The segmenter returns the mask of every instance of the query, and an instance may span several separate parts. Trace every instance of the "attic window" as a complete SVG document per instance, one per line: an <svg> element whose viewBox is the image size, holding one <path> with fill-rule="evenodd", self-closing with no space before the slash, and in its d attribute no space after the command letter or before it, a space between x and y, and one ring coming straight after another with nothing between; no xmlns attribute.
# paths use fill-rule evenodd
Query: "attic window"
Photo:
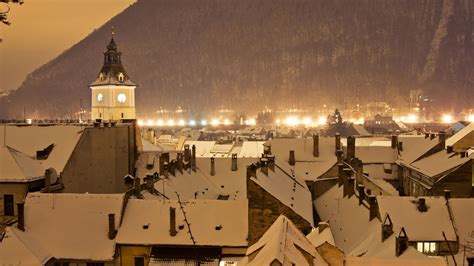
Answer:
<svg viewBox="0 0 474 266"><path fill-rule="evenodd" d="M143 227L143 229L148 229L149 228L149 224L144 224Z"/></svg>
<svg viewBox="0 0 474 266"><path fill-rule="evenodd" d="M120 72L118 75L118 78L119 82L124 82L124 74Z"/></svg>
<svg viewBox="0 0 474 266"><path fill-rule="evenodd" d="M36 159L39 160L46 160L49 156L54 147L54 144L51 144L42 150L38 150L36 153Z"/></svg>
<svg viewBox="0 0 474 266"><path fill-rule="evenodd" d="M428 255L436 255L437 253L437 247L436 242L417 242L417 249L418 251Z"/></svg>
<svg viewBox="0 0 474 266"><path fill-rule="evenodd" d="M215 228L215 230L220 231L222 229L222 225L217 225Z"/></svg>
<svg viewBox="0 0 474 266"><path fill-rule="evenodd" d="M99 80L102 81L105 79L104 75L105 74L101 73L99 75Z"/></svg>

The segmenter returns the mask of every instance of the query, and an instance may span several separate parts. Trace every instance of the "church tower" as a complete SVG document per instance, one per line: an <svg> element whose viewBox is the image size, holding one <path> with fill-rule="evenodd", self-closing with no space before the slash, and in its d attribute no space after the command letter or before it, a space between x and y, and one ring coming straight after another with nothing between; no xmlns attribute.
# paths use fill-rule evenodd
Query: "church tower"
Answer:
<svg viewBox="0 0 474 266"><path fill-rule="evenodd" d="M127 120L136 119L135 106L135 96L134 94L137 84L131 81L124 68L121 61L121 52L118 51L118 47L114 40L114 34L112 31L112 37L109 44L106 46L107 50L104 54L104 63L95 81L90 84L90 87L92 91L92 96L91 107L92 105L91 116L92 120L100 119L110 121Z"/></svg>

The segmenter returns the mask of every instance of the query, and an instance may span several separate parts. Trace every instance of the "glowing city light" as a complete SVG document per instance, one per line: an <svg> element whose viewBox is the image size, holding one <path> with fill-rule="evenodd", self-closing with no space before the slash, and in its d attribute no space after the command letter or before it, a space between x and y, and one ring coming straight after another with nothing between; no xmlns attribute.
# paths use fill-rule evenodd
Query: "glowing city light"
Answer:
<svg viewBox="0 0 474 266"><path fill-rule="evenodd" d="M194 120L190 120L189 123L190 126L196 126L196 121Z"/></svg>
<svg viewBox="0 0 474 266"><path fill-rule="evenodd" d="M218 119L212 119L211 121L211 125L214 126L218 126L220 123Z"/></svg>
<svg viewBox="0 0 474 266"><path fill-rule="evenodd" d="M302 123L307 126L308 125L310 125L312 121L310 117L307 117L303 118L303 119Z"/></svg>
<svg viewBox="0 0 474 266"><path fill-rule="evenodd" d="M327 118L323 116L322 116L318 118L318 125L321 126L326 125L327 123Z"/></svg>
<svg viewBox="0 0 474 266"><path fill-rule="evenodd" d="M281 120L280 119L276 119L275 123L276 121L276 124L280 124L281 122Z"/></svg>
<svg viewBox="0 0 474 266"><path fill-rule="evenodd" d="M154 124L153 119L152 121L151 119L147 121L147 126L154 126Z"/></svg>
<svg viewBox="0 0 474 266"><path fill-rule="evenodd" d="M467 120L470 122L474 122L474 114L472 114L468 116Z"/></svg>
<svg viewBox="0 0 474 266"><path fill-rule="evenodd" d="M201 120L201 124L202 126L206 126L207 124L207 120Z"/></svg>
<svg viewBox="0 0 474 266"><path fill-rule="evenodd" d="M405 117L401 117L401 121L405 123L414 123L418 122L418 117L414 114L409 114L409 115Z"/></svg>
<svg viewBox="0 0 474 266"><path fill-rule="evenodd" d="M185 126L186 122L185 124L185 120L181 119L178 121L178 125L181 126Z"/></svg>
<svg viewBox="0 0 474 266"><path fill-rule="evenodd" d="M252 118L250 119L245 120L245 125L256 125L256 119Z"/></svg>
<svg viewBox="0 0 474 266"><path fill-rule="evenodd" d="M224 125L231 125L231 121L229 119L225 119L224 121Z"/></svg>
<svg viewBox="0 0 474 266"><path fill-rule="evenodd" d="M167 125L170 126L174 126L175 125L175 121L171 119L170 119L167 121Z"/></svg>
<svg viewBox="0 0 474 266"><path fill-rule="evenodd" d="M299 124L300 122L298 118L296 117L287 117L285 121L285 124L289 126L295 126Z"/></svg>
<svg viewBox="0 0 474 266"><path fill-rule="evenodd" d="M159 126L163 126L164 125L164 121L162 120L157 120L157 125Z"/></svg>
<svg viewBox="0 0 474 266"><path fill-rule="evenodd" d="M453 116L449 114L445 114L441 117L441 121L444 123L452 123L453 121Z"/></svg>
<svg viewBox="0 0 474 266"><path fill-rule="evenodd" d="M144 126L145 124L145 122L144 121L139 119L137 122L138 126Z"/></svg>

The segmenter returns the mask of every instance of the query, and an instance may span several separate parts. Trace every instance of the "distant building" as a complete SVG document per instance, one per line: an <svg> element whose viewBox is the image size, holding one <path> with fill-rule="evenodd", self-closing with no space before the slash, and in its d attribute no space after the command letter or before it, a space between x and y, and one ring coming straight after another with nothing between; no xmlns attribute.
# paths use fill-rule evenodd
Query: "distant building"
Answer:
<svg viewBox="0 0 474 266"><path fill-rule="evenodd" d="M134 91L137 86L138 85L131 81L122 64L121 57L121 52L118 51L118 47L112 35L111 41L107 46L107 50L104 54L104 64L95 81L90 84L90 87L92 91L91 112L91 119L94 120L98 119L107 120L128 120L136 118L135 105L135 96Z"/></svg>

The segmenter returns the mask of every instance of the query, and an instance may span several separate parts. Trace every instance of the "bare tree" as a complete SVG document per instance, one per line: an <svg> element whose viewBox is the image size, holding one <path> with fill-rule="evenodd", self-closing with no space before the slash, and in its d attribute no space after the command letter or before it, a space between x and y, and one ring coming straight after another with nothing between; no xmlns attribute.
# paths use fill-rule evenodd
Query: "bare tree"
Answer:
<svg viewBox="0 0 474 266"><path fill-rule="evenodd" d="M4 24L8 25L12 24L8 21L7 14L9 13L10 9L11 8L7 5L10 3L19 4L19 5L23 4L23 0L0 0L0 3L2 3L2 9L0 9L0 22L4 23ZM3 7L6 7L6 9L3 9Z"/></svg>

